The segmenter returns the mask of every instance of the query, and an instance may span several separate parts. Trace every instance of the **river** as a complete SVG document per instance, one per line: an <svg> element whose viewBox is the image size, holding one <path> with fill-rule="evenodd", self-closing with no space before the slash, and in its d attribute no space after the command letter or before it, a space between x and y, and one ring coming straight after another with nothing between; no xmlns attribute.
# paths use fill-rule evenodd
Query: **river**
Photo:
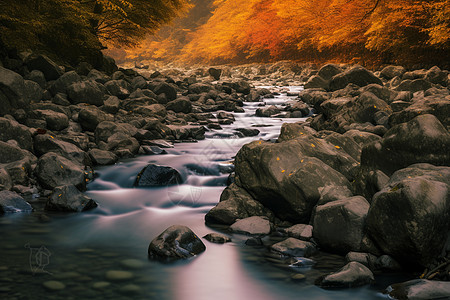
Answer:
<svg viewBox="0 0 450 300"><path fill-rule="evenodd" d="M341 256L322 253L313 258L314 264L308 267L292 267L264 248L254 248L244 244L247 237L240 235L231 235L233 242L222 245L213 244L204 240L207 250L196 258L169 264L147 260L147 248L151 240L172 224L188 225L199 237L212 232L227 233L225 228L208 228L204 222L204 215L218 202L232 167L230 163L241 146L255 139L273 140L277 138L282 122L296 122L302 119L261 118L255 117L255 111L261 103L245 103L245 113L234 113L236 120L232 125L223 125L223 130L206 132L206 139L195 143L179 143L166 150L167 154L144 156L122 161L115 165L96 169L97 177L88 187L87 195L98 202L99 207L91 211L78 214L39 213L6 215L0 218L1 243L0 270L0 299L138 299L215 299L374 299L385 298L379 291L391 283L402 280L397 275L377 277L377 285L348 290L325 290L315 286L314 281L318 276L338 269L345 262ZM137 173L150 162L177 168L186 180L183 185L148 189L132 187ZM238 138L233 128L259 128L260 134L254 137ZM281 105L290 98L284 93L272 99L263 99L268 104ZM277 241L282 238L275 235L265 238L265 242ZM297 280L296 274L304 274L307 279ZM295 93L302 87L290 87L289 91ZM126 271L122 277L111 271ZM62 283L64 287L59 286L52 281Z"/></svg>

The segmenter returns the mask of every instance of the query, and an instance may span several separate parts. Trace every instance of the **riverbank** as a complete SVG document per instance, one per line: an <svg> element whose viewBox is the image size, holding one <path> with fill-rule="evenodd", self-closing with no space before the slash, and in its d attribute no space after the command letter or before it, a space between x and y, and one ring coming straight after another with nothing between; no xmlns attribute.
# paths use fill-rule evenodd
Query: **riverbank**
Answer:
<svg viewBox="0 0 450 300"><path fill-rule="evenodd" d="M206 222L231 225L239 219L264 215L272 224L269 232L306 240L315 247L345 255L349 252L365 252L361 255L349 254L347 260L356 260L373 270L398 267L393 260L418 266L413 275L427 267L434 279L448 280L445 269L436 268L444 257L440 257L448 229L448 169L449 113L448 72L436 68L408 72L400 67L391 66L375 74L360 67L328 65L318 70L306 65L283 63L237 67L216 68L149 70L143 66L136 70L125 69L103 73L83 64L73 71L63 70L43 56L25 58L22 64L23 75L1 68L2 108L2 187L14 193L2 192L3 201L13 201L17 209L25 211L34 208L42 219L48 218L44 210L82 211L96 206L95 202L81 193L94 177L93 168L144 154L160 154L174 142L194 142L208 136L240 138L260 134L263 123L220 131L236 121L236 114L245 113L244 102L263 101L269 102L284 89L256 88L251 85L266 86L305 85L306 90L287 90L291 99L282 106L266 105L255 109L254 114L262 119L312 117L297 124L284 124L277 142L260 140L244 146L236 156L236 174L231 176L219 204L206 215ZM404 206L411 208L405 216L400 215L403 209L384 204L401 196ZM419 185L434 192L431 198L420 191L408 192ZM410 249L407 238L430 247ZM423 217L423 211L430 212L425 203L438 203L428 216ZM415 228L401 231L401 225L416 222ZM382 226L398 218L395 229ZM301 235L307 226L311 226L311 235ZM416 165L409 167L415 163L427 163L442 167ZM342 215L329 224L328 218ZM273 246L256 240L259 246ZM10 202L4 206L11 211ZM27 206L21 196L32 205ZM377 261L371 254L383 259Z"/></svg>

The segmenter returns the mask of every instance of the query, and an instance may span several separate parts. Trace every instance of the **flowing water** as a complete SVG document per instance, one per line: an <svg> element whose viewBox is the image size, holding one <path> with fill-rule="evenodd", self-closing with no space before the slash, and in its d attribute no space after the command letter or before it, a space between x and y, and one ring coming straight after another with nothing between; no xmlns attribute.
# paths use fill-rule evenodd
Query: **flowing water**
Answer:
<svg viewBox="0 0 450 300"><path fill-rule="evenodd" d="M274 140L278 136L282 122L296 122L301 119L259 118L253 116L260 103L245 103L245 113L235 114L236 120L232 125L225 125L223 130L207 132L206 139L195 143L180 143L167 150L167 154L143 156L95 170L98 176L88 187L87 195L98 202L99 207L91 211L78 214L36 213L26 214L11 214L0 218L0 299L7 299L190 299L296 299L300 298L321 299L374 299L385 298L378 292L397 279L384 276L378 278L375 286L346 290L325 290L315 286L314 281L318 276L334 271L345 264L341 256L321 253L313 258L312 267L308 262L306 267L293 267L263 247L257 248L244 245L246 237L242 235L231 235L233 242L222 245L213 244L203 240L208 250L194 258L169 264L147 260L147 248L150 241L168 227L174 224L187 225L199 236L214 232L227 233L226 228L209 228L204 223L204 216L218 201L232 169L231 161L241 146L255 139ZM179 170L186 181L182 185L157 188L132 188L136 174L149 163L171 166ZM237 138L234 128L257 128L262 132L256 137ZM284 93L274 99L263 99L268 104L281 105L290 98ZM278 241L281 237L273 236L264 238L266 243ZM302 87L290 87L290 92L298 92ZM58 290L58 284L47 281L56 281L65 285ZM109 271L126 271L127 273L114 273ZM298 274L304 274L306 279L299 278Z"/></svg>

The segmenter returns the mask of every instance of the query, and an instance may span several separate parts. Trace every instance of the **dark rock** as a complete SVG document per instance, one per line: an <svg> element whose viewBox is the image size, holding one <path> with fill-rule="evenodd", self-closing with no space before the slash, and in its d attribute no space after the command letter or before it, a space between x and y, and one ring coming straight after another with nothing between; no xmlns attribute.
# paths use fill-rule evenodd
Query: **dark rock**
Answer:
<svg viewBox="0 0 450 300"><path fill-rule="evenodd" d="M49 89L52 94L52 95L56 95L58 93L62 93L67 94L68 87L73 84L81 81L81 77L74 71L70 71L65 73L52 83L52 84Z"/></svg>
<svg viewBox="0 0 450 300"><path fill-rule="evenodd" d="M115 114L119 111L120 105L120 100L115 96L110 96L106 101L105 99L103 106L100 108L104 111L111 114Z"/></svg>
<svg viewBox="0 0 450 300"><path fill-rule="evenodd" d="M256 201L242 188L232 183L222 192L219 203L208 212L205 217L206 223L214 223L230 225L234 223L239 219L244 219L253 216L266 216L270 219L273 218L273 214L260 203Z"/></svg>
<svg viewBox="0 0 450 300"><path fill-rule="evenodd" d="M424 91L432 87L430 82L427 81L423 79L419 79L411 80L408 79L403 81L395 88L395 90L400 91L408 91L414 93L420 91Z"/></svg>
<svg viewBox="0 0 450 300"><path fill-rule="evenodd" d="M88 107L81 109L78 115L78 121L81 126L82 126L83 130L91 131L95 131L96 128L99 123L106 121L112 121L114 120L113 116L106 113L102 111L95 107Z"/></svg>
<svg viewBox="0 0 450 300"><path fill-rule="evenodd" d="M70 106L71 104L67 98L67 96L66 94L58 93L53 97L51 101L55 104L57 105L66 106Z"/></svg>
<svg viewBox="0 0 450 300"><path fill-rule="evenodd" d="M208 71L209 75L211 75L215 80L219 80L221 76L222 72L222 70L220 69L213 68L209 68Z"/></svg>
<svg viewBox="0 0 450 300"><path fill-rule="evenodd" d="M376 268L385 271L398 271L402 270L402 267L401 266L395 259L388 255L382 255L376 260L375 265Z"/></svg>
<svg viewBox="0 0 450 300"><path fill-rule="evenodd" d="M422 279L415 279L403 283L393 284L386 289L385 293L394 299L450 299L450 282L438 281L434 281Z"/></svg>
<svg viewBox="0 0 450 300"><path fill-rule="evenodd" d="M10 140L14 140L18 143L21 148L31 151L33 148L33 140L31 134L29 130L26 126L20 124L15 121L5 118L0 118L0 140L6 142Z"/></svg>
<svg viewBox="0 0 450 300"><path fill-rule="evenodd" d="M135 113L148 117L154 117L158 116L162 117L166 117L167 113L167 111L163 104L152 104L151 105L147 105L139 107L134 110ZM175 109L184 109L188 110L188 106L183 106L183 103L174 103L172 108ZM168 102L171 103L178 100L173 100L175 101Z"/></svg>
<svg viewBox="0 0 450 300"><path fill-rule="evenodd" d="M370 84L361 88L360 89L361 94L365 92L369 92L373 94L384 101L389 104L392 102L391 99L391 93L394 94L391 90L384 86L381 86L377 84Z"/></svg>
<svg viewBox="0 0 450 300"><path fill-rule="evenodd" d="M134 186L141 187L153 187L162 186L182 184L183 180L179 172L171 167L166 166L162 166L154 164L148 164L144 169L140 171L135 180Z"/></svg>
<svg viewBox="0 0 450 300"><path fill-rule="evenodd" d="M49 152L56 153L68 159L76 162L81 165L88 164L88 159L85 152L73 144L71 143L60 140L48 134L39 134L34 137L34 146L35 152L39 157Z"/></svg>
<svg viewBox="0 0 450 300"><path fill-rule="evenodd" d="M69 119L65 114L49 110L34 110L29 113L31 118L45 120L47 125L47 128L50 130L60 131L67 128L69 125Z"/></svg>
<svg viewBox="0 0 450 300"><path fill-rule="evenodd" d="M242 133L245 137L249 137L256 136L261 132L257 129L247 128L236 128L235 130Z"/></svg>
<svg viewBox="0 0 450 300"><path fill-rule="evenodd" d="M29 70L37 70L41 71L44 75L47 81L54 80L58 79L63 73L62 69L54 62L46 56L44 55L30 55L25 61L25 63Z"/></svg>
<svg viewBox="0 0 450 300"><path fill-rule="evenodd" d="M188 90L189 94L198 94L207 93L214 89L215 88L211 85L203 83L196 83L189 85L189 86Z"/></svg>
<svg viewBox="0 0 450 300"><path fill-rule="evenodd" d="M95 69L92 69L87 76L89 80L90 80L104 84L108 81L112 79L111 78L105 74Z"/></svg>
<svg viewBox="0 0 450 300"><path fill-rule="evenodd" d="M14 192L8 191L0 191L0 214L22 212L31 212L32 208L30 204L23 199L20 195Z"/></svg>
<svg viewBox="0 0 450 300"><path fill-rule="evenodd" d="M174 100L167 103L166 108L167 110L171 110L177 113L181 113L179 112L186 113L186 114L191 112L192 110L192 105L189 99L182 97L184 98L179 98Z"/></svg>
<svg viewBox="0 0 450 300"><path fill-rule="evenodd" d="M15 109L22 108L27 108L29 104L29 99L25 95L26 88L24 79L18 74L8 69L0 67L0 115L2 116L11 112Z"/></svg>
<svg viewBox="0 0 450 300"><path fill-rule="evenodd" d="M54 189L52 194L49 199L46 203L45 209L51 211L77 212L80 212L92 209L98 206L96 202L82 193L73 185L66 185L64 186L59 186Z"/></svg>
<svg viewBox="0 0 450 300"><path fill-rule="evenodd" d="M378 135L372 133L360 131L358 130L349 130L343 134L344 136L351 137L361 148L368 144L381 140L382 138Z"/></svg>
<svg viewBox="0 0 450 300"><path fill-rule="evenodd" d="M313 226L305 224L296 224L286 229L285 231L288 236L293 237L297 239L304 240L309 240L312 238Z"/></svg>
<svg viewBox="0 0 450 300"><path fill-rule="evenodd" d="M242 94L246 95L250 94L251 88L249 83L245 81L241 80L236 82L231 83L231 87L238 93L242 93Z"/></svg>
<svg viewBox="0 0 450 300"><path fill-rule="evenodd" d="M165 94L165 96L168 100L169 101L175 100L177 97L177 92L176 88L172 85L164 82L159 82L161 83L157 83L152 90L157 95Z"/></svg>
<svg viewBox="0 0 450 300"><path fill-rule="evenodd" d="M314 229L313 234L314 238L322 248L337 252L344 253L351 251L360 251L364 232L365 221L370 205L366 199L360 196L356 196L350 198L334 201L317 207L315 213L313 225Z"/></svg>
<svg viewBox="0 0 450 300"><path fill-rule="evenodd" d="M365 146L362 151L361 165L380 170L389 175L398 169L403 168L415 163L424 162L436 165L450 165L450 154L448 150L450 147L450 135L441 123L432 115L421 115L407 123L403 123L395 126L386 133L381 141Z"/></svg>
<svg viewBox="0 0 450 300"><path fill-rule="evenodd" d="M267 107L262 108L258 108L256 111L256 116L261 117L270 117L273 115L279 114L280 112L280 110L275 106L272 105Z"/></svg>
<svg viewBox="0 0 450 300"><path fill-rule="evenodd" d="M336 272L330 274L322 278L320 278L316 284L324 288L351 288L373 283L375 280L372 272L365 266L357 262L350 262L342 268Z"/></svg>
<svg viewBox="0 0 450 300"><path fill-rule="evenodd" d="M179 225L173 225L167 229L152 241L149 246L148 251L149 258L156 259L171 259L188 258L199 254L207 249L206 248L202 241L188 227Z"/></svg>
<svg viewBox="0 0 450 300"><path fill-rule="evenodd" d="M325 80L330 80L336 75L342 72L342 70L338 65L332 64L327 64L322 67L319 70L317 74L319 76Z"/></svg>
<svg viewBox="0 0 450 300"><path fill-rule="evenodd" d="M124 80L112 80L105 83L105 87L112 96L116 96L120 99L126 99L130 94L130 87L129 83Z"/></svg>
<svg viewBox="0 0 450 300"><path fill-rule="evenodd" d="M271 250L288 256L301 257L309 257L318 252L314 244L310 242L304 241L294 238L290 237L283 241L279 242L275 244L270 247Z"/></svg>
<svg viewBox="0 0 450 300"><path fill-rule="evenodd" d="M320 193L320 197L317 203L317 205L323 205L330 202L346 199L352 197L353 195L349 188L345 186L326 186L322 188L319 188Z"/></svg>
<svg viewBox="0 0 450 300"><path fill-rule="evenodd" d="M362 264L368 268L372 270L375 269L377 258L375 255L369 253L355 252L349 252L346 256L345 258L347 263L354 261L359 263Z"/></svg>
<svg viewBox="0 0 450 300"><path fill-rule="evenodd" d="M444 247L450 222L450 185L450 167L438 167L427 164L416 164L407 168L399 170L393 174L385 187L374 196L366 221L367 227L371 237L384 252L392 256L399 261L413 266L417 265L426 266L431 260L439 255Z"/></svg>
<svg viewBox="0 0 450 300"><path fill-rule="evenodd" d="M265 217L256 216L252 216L247 218L238 220L230 226L230 230L234 232L239 233L254 235L268 235L271 231L271 224L269 220Z"/></svg>
<svg viewBox="0 0 450 300"><path fill-rule="evenodd" d="M13 185L12 180L10 176L7 171L3 168L0 168L0 190L9 190L11 189Z"/></svg>
<svg viewBox="0 0 450 300"><path fill-rule="evenodd" d="M76 82L70 85L67 89L67 93L70 101L74 104L83 103L87 103L92 105L99 106L103 105L103 98L104 94L101 90L96 82L92 81L83 81L81 82Z"/></svg>
<svg viewBox="0 0 450 300"><path fill-rule="evenodd" d="M109 151L97 149L93 149L89 151L89 155L94 165L111 165L116 163L118 159L118 157L113 153Z"/></svg>
<svg viewBox="0 0 450 300"><path fill-rule="evenodd" d="M209 233L202 238L204 238L210 242L215 243L221 244L231 242L231 239L228 237L224 235L216 233Z"/></svg>
<svg viewBox="0 0 450 300"><path fill-rule="evenodd" d="M383 85L382 81L371 72L364 68L359 66L356 66L342 73L336 75L331 79L329 87L332 91L334 91L345 88L349 83L352 83L362 87L372 83L378 84L382 86Z"/></svg>
<svg viewBox="0 0 450 300"><path fill-rule="evenodd" d="M40 102L43 96L44 91L42 89L36 82L28 80L24 80L24 93L23 91L25 102L27 103Z"/></svg>
<svg viewBox="0 0 450 300"><path fill-rule="evenodd" d="M47 189L53 189L59 186L72 184L81 189L84 190L86 185L85 177L85 173L81 166L76 164L65 158L53 152L49 152L40 157L35 170L35 174L41 186Z"/></svg>
<svg viewBox="0 0 450 300"><path fill-rule="evenodd" d="M43 89L45 89L47 84L47 82L44 75L41 71L37 70L32 70L25 78L25 79L33 81L39 84L39 86Z"/></svg>
<svg viewBox="0 0 450 300"><path fill-rule="evenodd" d="M310 77L306 83L305 82L304 88L307 89L314 88L318 88L327 90L329 85L329 82L318 75L313 75L315 76Z"/></svg>
<svg viewBox="0 0 450 300"><path fill-rule="evenodd" d="M446 85L446 80L448 76L448 73L442 71L439 67L435 66L431 68L426 72L426 75L424 79L432 83L436 84L440 84L444 86Z"/></svg>
<svg viewBox="0 0 450 300"><path fill-rule="evenodd" d="M250 246L262 246L264 245L262 239L259 237L251 237L245 241L245 245Z"/></svg>
<svg viewBox="0 0 450 300"><path fill-rule="evenodd" d="M397 76L400 77L406 72L405 68L401 66L397 66L389 65L391 66L387 66L382 69L380 75L388 80L389 80Z"/></svg>
<svg viewBox="0 0 450 300"><path fill-rule="evenodd" d="M0 142L0 167L6 170L12 180L13 184L17 184L28 185L28 178L31 171L31 165L36 162L36 157L29 152L21 149L13 143Z"/></svg>

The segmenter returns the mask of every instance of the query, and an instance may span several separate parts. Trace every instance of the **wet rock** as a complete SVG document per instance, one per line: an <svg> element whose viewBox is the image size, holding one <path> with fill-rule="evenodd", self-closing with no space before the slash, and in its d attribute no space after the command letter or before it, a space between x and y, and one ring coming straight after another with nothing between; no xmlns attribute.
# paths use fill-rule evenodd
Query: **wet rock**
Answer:
<svg viewBox="0 0 450 300"><path fill-rule="evenodd" d="M159 95L164 94L167 100L166 102L169 101L175 100L177 97L177 92L176 88L172 85L168 83L162 82L158 82L160 83L156 83L152 88L152 91L157 95Z"/></svg>
<svg viewBox="0 0 450 300"><path fill-rule="evenodd" d="M436 165L450 165L450 154L448 150L450 147L450 135L443 125L432 115L421 115L406 123L403 123L393 127L386 133L381 141L365 146L362 151L361 165L382 171L388 175L401 168L404 168L412 164L422 162L430 163Z"/></svg>
<svg viewBox="0 0 450 300"><path fill-rule="evenodd" d="M245 241L245 245L250 246L263 246L264 244L261 238L259 237L252 237L250 238Z"/></svg>
<svg viewBox="0 0 450 300"><path fill-rule="evenodd" d="M447 237L449 223L450 167L438 167L428 164L416 164L407 168L399 170L393 174L385 187L378 193L374 197L366 220L367 228L371 237L385 254L389 254L401 263L406 263L410 266L425 266L441 253Z"/></svg>
<svg viewBox="0 0 450 300"><path fill-rule="evenodd" d="M55 188L59 186L68 185L72 184L83 190L86 184L85 179L85 173L81 166L53 152L49 152L40 157L35 170L35 174L40 184L45 188L53 190Z"/></svg>
<svg viewBox="0 0 450 300"><path fill-rule="evenodd" d="M285 232L289 235L287 236L293 237L297 239L304 240L309 240L312 238L313 226L305 224L296 224L286 229Z"/></svg>
<svg viewBox="0 0 450 300"><path fill-rule="evenodd" d="M267 107L262 108L258 108L256 111L256 116L261 117L270 117L273 115L279 114L280 112L280 110L275 106L272 105Z"/></svg>
<svg viewBox="0 0 450 300"><path fill-rule="evenodd" d="M235 130L241 133L246 137L249 137L256 136L261 132L257 129L247 128L236 128Z"/></svg>
<svg viewBox="0 0 450 300"><path fill-rule="evenodd" d="M231 87L238 93L243 93L241 94L247 95L250 93L251 89L250 85L248 82L241 80L236 82L231 83Z"/></svg>
<svg viewBox="0 0 450 300"><path fill-rule="evenodd" d="M88 153L94 165L111 165L116 163L118 159L118 157L113 153L109 151L97 149L92 149Z"/></svg>
<svg viewBox="0 0 450 300"><path fill-rule="evenodd" d="M355 262L362 264L368 268L372 270L375 269L377 258L375 255L369 253L355 252L350 252L346 255L345 259L347 263L354 261Z"/></svg>
<svg viewBox="0 0 450 300"><path fill-rule="evenodd" d="M273 213L271 212L260 203L256 201L244 189L232 183L222 192L219 203L208 212L205 217L206 223L212 223L230 225L234 223L239 219L244 219L253 216L266 216L270 219L273 218Z"/></svg>
<svg viewBox="0 0 450 300"><path fill-rule="evenodd" d="M177 113L190 113L192 110L192 105L189 99L185 98L180 98L176 99L167 103L166 108L167 110L171 110Z"/></svg>
<svg viewBox="0 0 450 300"><path fill-rule="evenodd" d="M41 55L33 54L28 57L25 61L25 63L29 70L37 70L41 71L44 75L47 81L54 80L58 79L63 73L62 69L54 62L45 55Z"/></svg>
<svg viewBox="0 0 450 300"><path fill-rule="evenodd" d="M90 81L83 81L81 82L76 82L72 84L67 88L67 92L69 100L74 104L83 103L87 103L92 105L99 106L103 105L103 98L104 94L101 90L96 82Z"/></svg>
<svg viewBox="0 0 450 300"><path fill-rule="evenodd" d="M366 145L373 142L378 141L379 141L383 138L378 135L372 133L360 131L358 130L349 130L342 135L349 137L350 137L362 148Z"/></svg>
<svg viewBox="0 0 450 300"><path fill-rule="evenodd" d="M41 135L36 135L34 138L34 143L35 153L39 156L43 155L49 152L53 152L58 154L70 160L72 160L80 164L88 164L88 158L86 153L75 145L71 143L60 140L51 135L47 134L43 134Z"/></svg>
<svg viewBox="0 0 450 300"><path fill-rule="evenodd" d="M192 230L185 226L179 225L173 225L167 229L152 241L149 246L148 251L149 258L156 259L171 259L188 258L199 254L207 249L204 244Z"/></svg>
<svg viewBox="0 0 450 300"><path fill-rule="evenodd" d="M401 266L395 259L388 255L382 255L377 259L375 263L375 267L384 271L398 271L402 270L402 267Z"/></svg>
<svg viewBox="0 0 450 300"><path fill-rule="evenodd" d="M166 117L167 113L166 107L164 105L160 104L149 104L151 105L147 105L139 107L134 110L135 113L140 114L147 117L155 117L159 116L162 117ZM186 109L186 107L181 106L182 104L178 107L176 107L176 105L171 108L175 109L179 109L178 108L182 109ZM173 101L178 101L176 100L175 100Z"/></svg>
<svg viewBox="0 0 450 300"><path fill-rule="evenodd" d="M316 284L324 288L351 288L373 283L375 280L372 272L365 266L357 262L350 262L342 268L336 272L330 274L322 278L320 278Z"/></svg>
<svg viewBox="0 0 450 300"><path fill-rule="evenodd" d="M360 196L356 196L350 198L334 201L317 207L314 218L314 227L313 236L320 246L331 251L346 253L350 251L357 251L361 250L361 246L363 235L364 224L370 205L366 199Z"/></svg>
<svg viewBox="0 0 450 300"><path fill-rule="evenodd" d="M329 89L334 91L345 88L349 83L355 84L361 87L365 86L372 83L378 84L382 86L383 85L382 81L371 72L364 68L359 66L355 66L355 67L336 75L331 78Z"/></svg>
<svg viewBox="0 0 450 300"><path fill-rule="evenodd" d="M16 140L20 147L29 151L33 150L33 141L31 133L27 127L18 123L16 121L5 118L0 118L0 140L6 142L10 140Z"/></svg>
<svg viewBox="0 0 450 300"><path fill-rule="evenodd" d="M32 208L30 204L23 199L20 195L14 192L8 191L0 191L0 214L22 212L31 212Z"/></svg>
<svg viewBox="0 0 450 300"><path fill-rule="evenodd" d="M116 96L120 99L126 99L130 94L130 90L131 88L129 83L124 80L111 80L105 83L105 87L112 96Z"/></svg>
<svg viewBox="0 0 450 300"><path fill-rule="evenodd" d="M216 243L221 244L231 242L231 239L228 237L224 235L216 233L211 233L206 235L202 238L204 238L209 241L213 243Z"/></svg>
<svg viewBox="0 0 450 300"><path fill-rule="evenodd" d="M275 244L270 247L271 250L280 253L284 255L298 257L309 257L318 251L317 250L314 244L310 242L304 241L294 238L290 237L290 238Z"/></svg>
<svg viewBox="0 0 450 300"><path fill-rule="evenodd" d="M230 230L234 232L239 233L255 235L268 235L271 231L271 223L267 218L258 216L254 216L239 220L230 226Z"/></svg>
<svg viewBox="0 0 450 300"><path fill-rule="evenodd" d="M80 212L92 209L98 206L96 202L82 193L73 185L67 185L63 186L59 186L54 189L52 194L46 204L45 209L51 211L77 212Z"/></svg>
<svg viewBox="0 0 450 300"><path fill-rule="evenodd" d="M183 180L180 174L176 169L166 166L162 166L154 164L149 164L142 170L138 174L135 181L134 186L139 187L153 187L162 186L182 184Z"/></svg>
<svg viewBox="0 0 450 300"><path fill-rule="evenodd" d="M78 121L84 130L90 131L94 132L98 124L104 121L113 121L113 116L106 113L102 111L95 107L88 107L90 108L85 108L81 109L78 115Z"/></svg>
<svg viewBox="0 0 450 300"><path fill-rule="evenodd" d="M388 287L385 292L387 294L394 299L450 299L450 282L436 281L427 280L423 279L416 279L410 281L394 284Z"/></svg>

